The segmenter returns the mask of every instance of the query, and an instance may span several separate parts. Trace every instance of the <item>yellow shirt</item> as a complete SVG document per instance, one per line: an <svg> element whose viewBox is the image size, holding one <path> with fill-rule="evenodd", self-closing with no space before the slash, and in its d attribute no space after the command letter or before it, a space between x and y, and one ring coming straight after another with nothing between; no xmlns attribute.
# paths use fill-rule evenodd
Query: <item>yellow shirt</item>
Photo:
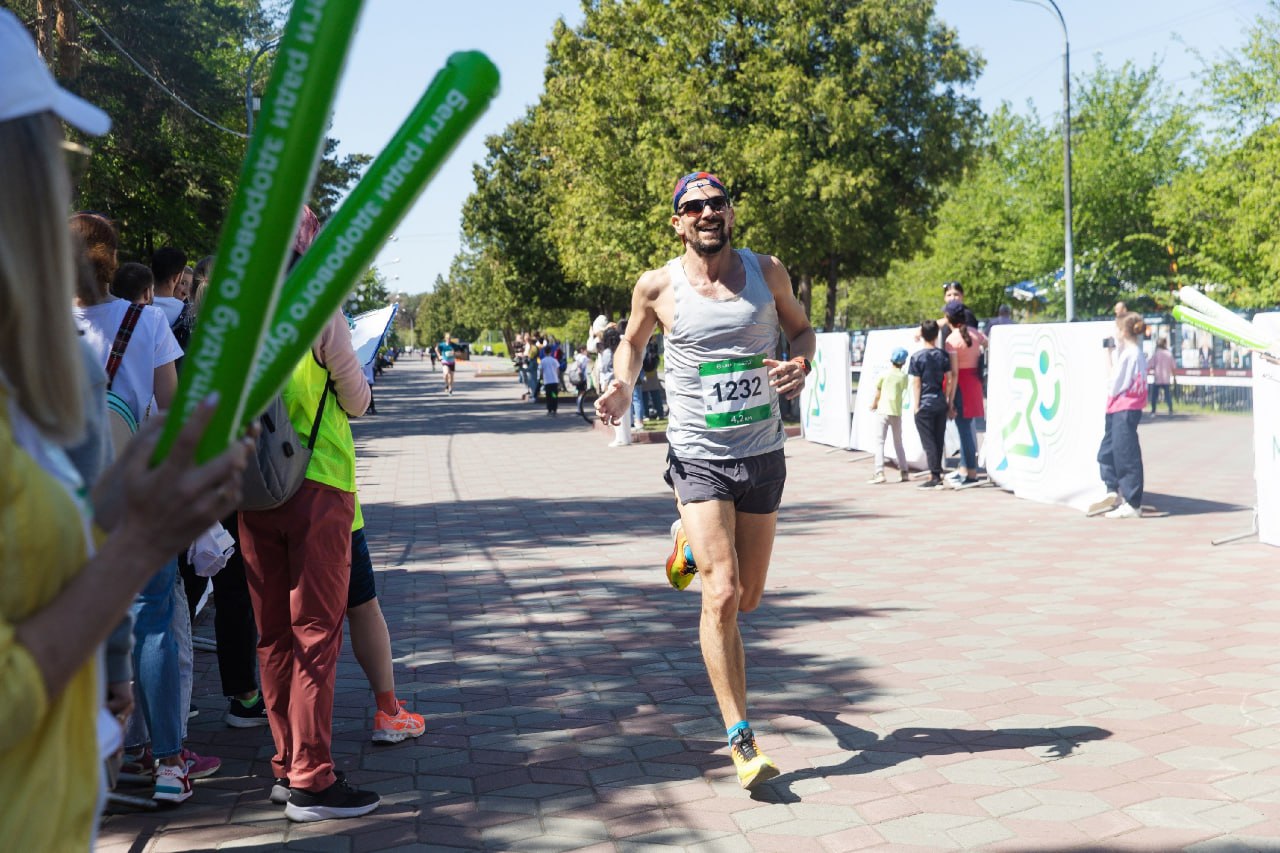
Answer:
<svg viewBox="0 0 1280 853"><path fill-rule="evenodd" d="M339 403L336 392L331 391L327 396L310 462L307 469L306 478L348 492L356 492L354 441L348 416ZM322 395L329 378L329 372L317 363L310 351L300 361L282 393L294 428L304 442L309 438Z"/></svg>
<svg viewBox="0 0 1280 853"><path fill-rule="evenodd" d="M17 444L6 395L0 390L0 835L6 850L37 851L88 850L93 830L99 786L99 753L95 726L98 709L102 704L96 658L88 659L57 698L50 702L42 677L29 651L15 639L15 625L48 604L85 565L88 553L83 515L69 491Z"/></svg>

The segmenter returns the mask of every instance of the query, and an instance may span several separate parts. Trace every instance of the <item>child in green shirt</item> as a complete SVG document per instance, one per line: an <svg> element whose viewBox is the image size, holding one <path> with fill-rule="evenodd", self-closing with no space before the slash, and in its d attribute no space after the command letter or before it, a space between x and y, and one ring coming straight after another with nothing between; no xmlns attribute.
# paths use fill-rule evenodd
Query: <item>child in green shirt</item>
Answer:
<svg viewBox="0 0 1280 853"><path fill-rule="evenodd" d="M875 470L868 483L879 484L886 482L884 471L886 434L891 431L895 448L900 480L905 482L910 478L902 438L901 417L904 397L907 385L907 375L902 369L907 359L907 351L899 346L891 355L892 368L881 374L876 381L876 395L871 407L877 420L878 436L875 446Z"/></svg>

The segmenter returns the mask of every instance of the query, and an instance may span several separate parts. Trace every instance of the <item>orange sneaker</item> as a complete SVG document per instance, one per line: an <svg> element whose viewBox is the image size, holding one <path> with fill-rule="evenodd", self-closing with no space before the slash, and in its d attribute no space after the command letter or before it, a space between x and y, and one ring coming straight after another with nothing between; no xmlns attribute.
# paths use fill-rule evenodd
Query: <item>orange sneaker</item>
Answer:
<svg viewBox="0 0 1280 853"><path fill-rule="evenodd" d="M415 738L423 734L425 730L425 722L423 717L408 711L404 708L404 703L400 702L400 709L398 714L394 716L387 715L379 709L375 714L374 728L372 734L372 741L383 743L397 743L409 738Z"/></svg>
<svg viewBox="0 0 1280 853"><path fill-rule="evenodd" d="M684 533L681 520L677 519L671 526L670 533L673 540L673 549L665 564L665 570L668 581L672 587L678 590L685 590L690 584L697 571L692 552Z"/></svg>

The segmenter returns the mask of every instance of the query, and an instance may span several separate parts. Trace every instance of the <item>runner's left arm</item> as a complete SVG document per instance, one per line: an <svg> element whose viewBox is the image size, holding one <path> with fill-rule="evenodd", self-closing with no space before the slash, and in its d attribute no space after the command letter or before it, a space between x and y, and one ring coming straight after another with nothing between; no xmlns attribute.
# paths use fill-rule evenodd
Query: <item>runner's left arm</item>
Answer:
<svg viewBox="0 0 1280 853"><path fill-rule="evenodd" d="M806 372L799 358L812 359L816 350L816 336L803 308L793 293L790 277L785 268L775 256L759 256L762 271L775 301L780 325L789 342L790 361L782 362L770 359L764 361L770 368L771 383L779 393L788 398L795 398L805 385Z"/></svg>

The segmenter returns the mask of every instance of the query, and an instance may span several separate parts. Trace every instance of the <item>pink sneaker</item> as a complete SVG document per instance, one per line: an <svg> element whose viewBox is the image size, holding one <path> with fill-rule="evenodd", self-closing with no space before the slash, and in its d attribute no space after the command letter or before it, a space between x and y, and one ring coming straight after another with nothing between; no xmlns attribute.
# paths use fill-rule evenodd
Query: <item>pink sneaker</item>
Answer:
<svg viewBox="0 0 1280 853"><path fill-rule="evenodd" d="M123 759L120 769L122 775L143 777L150 778L154 777L154 767L155 763L149 747L144 747L140 752L132 753L127 752L123 755Z"/></svg>
<svg viewBox="0 0 1280 853"><path fill-rule="evenodd" d="M375 722L372 737L373 742L396 743L409 738L415 738L423 734L425 730L425 722L422 716L407 711L404 707L403 702L399 702L400 708L398 715L390 716L379 710L375 714Z"/></svg>
<svg viewBox="0 0 1280 853"><path fill-rule="evenodd" d="M188 773L187 774L190 779L199 779L208 777L215 774L220 768L221 762L219 758L211 756L201 756L188 749L184 748L181 754L185 761Z"/></svg>

